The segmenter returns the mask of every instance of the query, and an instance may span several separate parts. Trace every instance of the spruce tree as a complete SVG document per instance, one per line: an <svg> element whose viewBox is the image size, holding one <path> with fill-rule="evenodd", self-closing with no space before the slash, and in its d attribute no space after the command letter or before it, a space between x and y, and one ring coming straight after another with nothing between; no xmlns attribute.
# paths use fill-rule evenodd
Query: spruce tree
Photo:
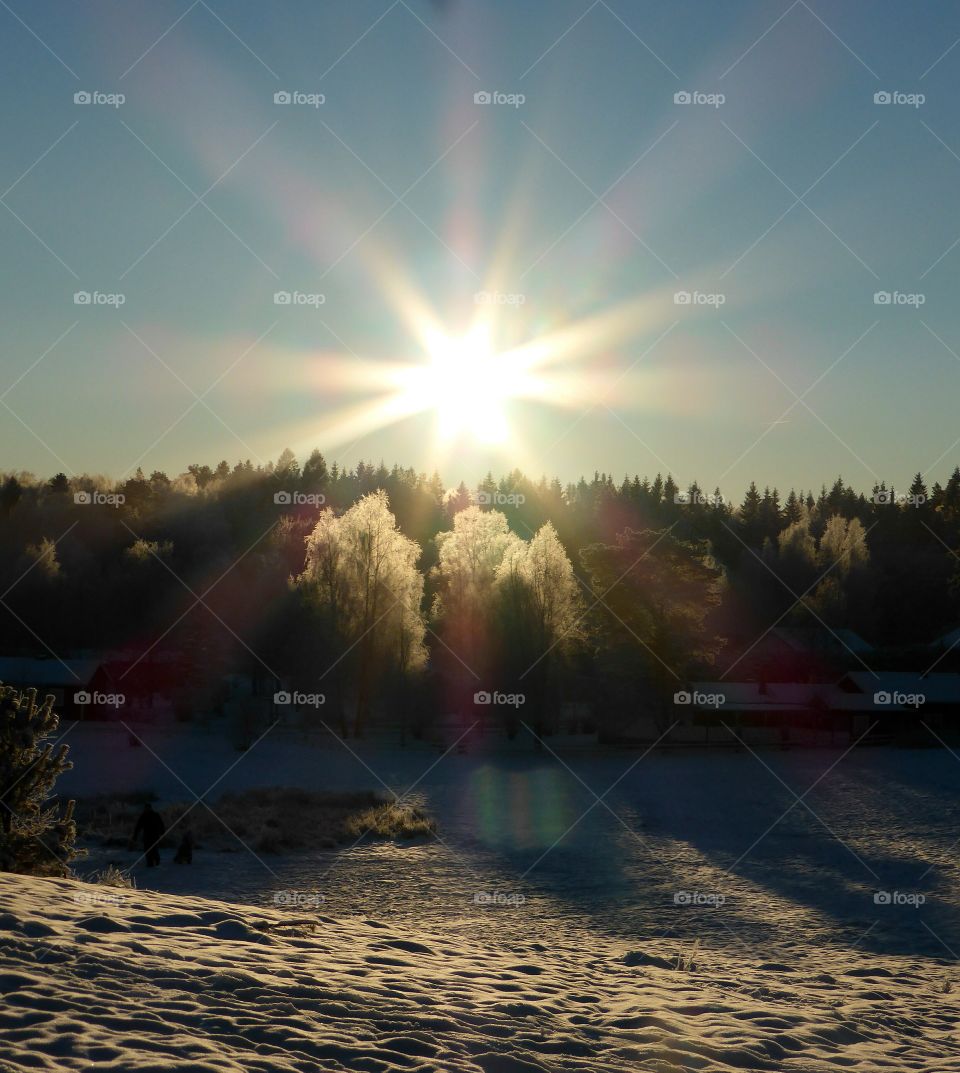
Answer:
<svg viewBox="0 0 960 1073"><path fill-rule="evenodd" d="M69 872L69 862L79 855L74 848L76 826L73 817L74 802L70 800L61 816L58 805L50 804L51 792L58 777L73 765L67 758L68 746L62 745L55 753L53 743L48 740L56 731L60 721L53 709L54 697L50 695L39 705L35 688L23 692L0 684L0 870L42 876L66 876Z"/></svg>

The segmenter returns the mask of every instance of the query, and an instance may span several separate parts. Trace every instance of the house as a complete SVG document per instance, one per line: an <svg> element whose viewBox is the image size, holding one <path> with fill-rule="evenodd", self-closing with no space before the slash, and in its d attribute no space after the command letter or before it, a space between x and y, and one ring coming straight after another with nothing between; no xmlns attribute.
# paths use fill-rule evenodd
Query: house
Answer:
<svg viewBox="0 0 960 1073"><path fill-rule="evenodd" d="M956 739L960 734L960 673L920 673L908 671L884 671L876 672L854 671L844 675L836 685L840 697L869 711L872 726L871 737L915 741L933 745L939 738Z"/></svg>
<svg viewBox="0 0 960 1073"><path fill-rule="evenodd" d="M778 627L768 631L759 641L743 641L738 658L737 645L730 649L729 666L735 669L739 679L778 682L833 682L850 667L863 668L870 666L875 650L870 644L852 630L844 629Z"/></svg>
<svg viewBox="0 0 960 1073"><path fill-rule="evenodd" d="M105 699L118 692L104 665L97 659L74 659L14 657L0 657L0 682L21 690L36 688L40 698L52 693L55 699L55 709L62 718L70 720L112 718L116 713L116 708Z"/></svg>

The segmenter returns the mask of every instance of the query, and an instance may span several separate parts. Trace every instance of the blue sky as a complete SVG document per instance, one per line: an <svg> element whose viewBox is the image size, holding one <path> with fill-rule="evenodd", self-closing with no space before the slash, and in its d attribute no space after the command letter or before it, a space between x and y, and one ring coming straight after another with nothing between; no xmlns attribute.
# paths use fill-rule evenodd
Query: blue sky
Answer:
<svg viewBox="0 0 960 1073"><path fill-rule="evenodd" d="M614 0L254 2L8 2L0 6L1 195L0 468L121 474L136 465L178 472L194 461L276 458L285 445L347 463L382 458L468 480L518 464L536 476L663 471L738 495L747 482L814 488L841 473L857 487L907 479L918 469L941 481L960 459L955 403L960 395L960 305L954 296L960 253L956 192L960 178L960 8L948 3L681 2L652 5ZM521 296L497 308L493 338L504 349L628 308L616 332L589 332L563 366L552 399L508 401L509 440L493 447L465 440L437 450L429 411L356 437L340 418L386 390L390 365L427 360L404 312L420 302L455 336L478 315L477 291ZM276 291L323 294L323 305L277 306ZM324 95L323 105L274 103L282 91ZM74 304L76 291L123 296L123 304ZM477 92L524 95L522 105L474 103ZM122 105L74 103L79 92L124 95ZM876 103L874 94L924 95L924 102ZM877 305L877 291L911 297ZM713 103L675 103L684 91Z"/></svg>

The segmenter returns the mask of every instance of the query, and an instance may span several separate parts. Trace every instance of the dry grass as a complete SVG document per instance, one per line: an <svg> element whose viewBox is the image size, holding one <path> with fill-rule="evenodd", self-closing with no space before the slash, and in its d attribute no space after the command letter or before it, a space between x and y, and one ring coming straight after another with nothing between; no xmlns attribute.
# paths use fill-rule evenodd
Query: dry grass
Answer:
<svg viewBox="0 0 960 1073"><path fill-rule="evenodd" d="M135 883L131 877L114 864L110 864L105 868L89 877L88 881L99 885L129 889L135 889Z"/></svg>
<svg viewBox="0 0 960 1073"><path fill-rule="evenodd" d="M434 834L437 824L420 807L392 802L372 792L335 794L283 788L267 788L223 795L212 807L213 814L204 805L153 803L163 818L169 832L160 845L175 849L185 831L190 828L197 850L239 850L242 843L258 852L277 853L329 848L361 838L410 839ZM82 840L106 846L126 846L147 796L99 797L77 802L78 831Z"/></svg>

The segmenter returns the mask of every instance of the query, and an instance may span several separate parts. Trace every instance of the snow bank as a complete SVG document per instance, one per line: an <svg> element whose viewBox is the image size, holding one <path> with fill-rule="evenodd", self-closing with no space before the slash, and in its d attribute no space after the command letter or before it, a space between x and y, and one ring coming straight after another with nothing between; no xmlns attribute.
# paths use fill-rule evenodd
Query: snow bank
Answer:
<svg viewBox="0 0 960 1073"><path fill-rule="evenodd" d="M0 1069L252 1073L263 1071L389 1070L488 1073L535 1073L539 1071L803 1071L960 1071L957 993L946 991L930 960L811 950L798 954L796 964L767 964L704 951L691 972L674 969L668 943L640 951L586 930L557 933L556 942L498 943L359 918L334 920L192 898L3 874L0 882Z"/></svg>

